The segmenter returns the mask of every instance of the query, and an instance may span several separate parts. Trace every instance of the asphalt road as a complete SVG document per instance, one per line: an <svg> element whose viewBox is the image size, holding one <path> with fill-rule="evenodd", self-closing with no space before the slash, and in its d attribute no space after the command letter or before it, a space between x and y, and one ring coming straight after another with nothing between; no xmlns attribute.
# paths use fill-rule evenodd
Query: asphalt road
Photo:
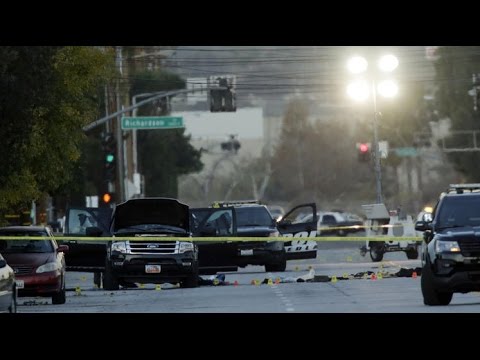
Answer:
<svg viewBox="0 0 480 360"><path fill-rule="evenodd" d="M229 286L203 286L192 289L183 289L171 284L163 284L160 291L154 284L146 284L139 288L114 291L108 291L94 288L92 274L72 272L67 274L67 302L63 305L52 305L50 298L19 298L18 312L22 313L231 313L440 313L480 312L480 293L455 294L449 306L430 307L423 305L420 287L420 278L397 278L340 280L336 282L301 282L272 284L259 284L266 279L271 278L273 283L277 279L284 281L308 274L311 269L318 275L340 276L369 271L378 272L381 265L385 272L396 273L401 267L414 268L421 265L419 260L407 260L403 252L386 254L383 263L372 263L368 256L362 257L359 252L357 244L327 244L321 244L317 259L289 261L286 273L266 273L261 266L250 266L237 272L225 273ZM258 285L251 284L256 280Z"/></svg>

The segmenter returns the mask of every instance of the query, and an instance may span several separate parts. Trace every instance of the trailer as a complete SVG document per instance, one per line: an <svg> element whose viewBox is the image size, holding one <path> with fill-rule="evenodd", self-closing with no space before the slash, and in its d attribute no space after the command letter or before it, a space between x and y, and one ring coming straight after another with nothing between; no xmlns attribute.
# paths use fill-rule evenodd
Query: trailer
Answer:
<svg viewBox="0 0 480 360"><path fill-rule="evenodd" d="M377 238L376 240L366 240L366 244L360 248L361 255L365 256L368 251L373 262L377 262L382 261L385 253L389 252L404 251L408 259L417 259L419 254L419 248L421 245L421 240L411 239L419 236L415 230L415 225L412 216L404 214L399 210L389 212L384 204L370 204L361 206L366 216L365 225L366 238L373 237ZM385 239L378 240L378 237Z"/></svg>

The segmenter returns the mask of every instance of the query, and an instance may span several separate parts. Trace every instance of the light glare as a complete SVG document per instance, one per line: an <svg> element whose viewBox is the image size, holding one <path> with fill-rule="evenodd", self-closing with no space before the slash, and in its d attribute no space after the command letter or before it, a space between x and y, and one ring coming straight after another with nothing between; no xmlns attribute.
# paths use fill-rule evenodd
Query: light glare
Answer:
<svg viewBox="0 0 480 360"><path fill-rule="evenodd" d="M389 98L396 96L398 92L398 87L393 81L389 80L386 80L379 83L377 88L380 95L384 97Z"/></svg>
<svg viewBox="0 0 480 360"><path fill-rule="evenodd" d="M367 99L369 95L369 89L368 84L364 81L357 81L348 85L347 90L347 94L352 98L357 101L363 101Z"/></svg>
<svg viewBox="0 0 480 360"><path fill-rule="evenodd" d="M381 71L388 72L390 72L396 69L399 63L397 58L393 55L389 54L381 57L378 64Z"/></svg>
<svg viewBox="0 0 480 360"><path fill-rule="evenodd" d="M355 56L348 61L347 66L350 72L354 74L358 74L363 72L367 70L368 64L366 60L366 59L360 56Z"/></svg>

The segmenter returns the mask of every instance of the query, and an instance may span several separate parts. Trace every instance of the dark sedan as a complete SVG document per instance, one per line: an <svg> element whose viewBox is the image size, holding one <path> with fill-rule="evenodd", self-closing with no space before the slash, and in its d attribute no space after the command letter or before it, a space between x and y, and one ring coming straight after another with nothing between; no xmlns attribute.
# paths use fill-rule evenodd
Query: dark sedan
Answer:
<svg viewBox="0 0 480 360"><path fill-rule="evenodd" d="M19 238L8 240L4 238L0 241L0 251L9 265L13 268L15 275L19 296L33 296L52 297L52 304L64 304L66 300L65 293L65 274L66 268L65 263L64 252L68 251L68 245L62 245L58 246L49 228L37 226L14 226L10 227L0 228L0 237L11 236L15 236ZM35 236L38 239L30 239Z"/></svg>
<svg viewBox="0 0 480 360"><path fill-rule="evenodd" d="M9 266L0 253L0 312L5 312L16 313L16 308L17 292L15 283L15 279L13 269Z"/></svg>

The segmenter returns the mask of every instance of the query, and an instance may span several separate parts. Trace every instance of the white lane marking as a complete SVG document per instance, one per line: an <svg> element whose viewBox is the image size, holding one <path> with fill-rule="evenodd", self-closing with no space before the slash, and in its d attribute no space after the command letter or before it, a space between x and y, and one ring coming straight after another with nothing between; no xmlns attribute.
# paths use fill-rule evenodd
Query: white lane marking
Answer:
<svg viewBox="0 0 480 360"><path fill-rule="evenodd" d="M278 296L285 307L286 312L294 312L295 310L290 300L283 294L281 288L277 285L279 284L277 284L270 285L276 296ZM268 272L268 278L272 279L272 274Z"/></svg>

